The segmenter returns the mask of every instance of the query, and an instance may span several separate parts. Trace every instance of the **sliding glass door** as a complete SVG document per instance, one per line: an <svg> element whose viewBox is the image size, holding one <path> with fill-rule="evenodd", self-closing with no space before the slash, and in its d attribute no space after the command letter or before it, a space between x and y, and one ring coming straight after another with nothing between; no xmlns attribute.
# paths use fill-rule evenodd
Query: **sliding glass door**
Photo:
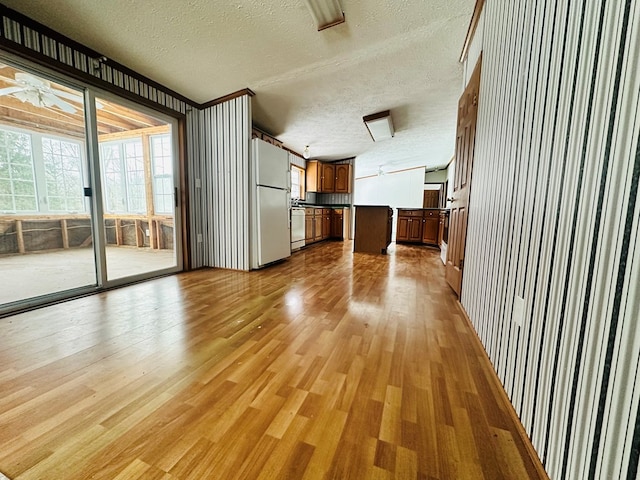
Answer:
<svg viewBox="0 0 640 480"><path fill-rule="evenodd" d="M0 60L0 274L4 280L0 293L0 314L28 306L181 269L181 252L178 231L177 188L176 121L163 115L43 72Z"/></svg>
<svg viewBox="0 0 640 480"><path fill-rule="evenodd" d="M100 98L95 101L99 131L108 114L121 119L118 128L98 135L104 218L103 224L106 241L106 269L108 281L176 268L178 264L175 235L176 188L174 170L176 164L171 123L141 111Z"/></svg>
<svg viewBox="0 0 640 480"><path fill-rule="evenodd" d="M67 290L97 285L92 236L91 203L85 195L84 187L89 185L89 171L85 146L86 138L83 92L52 81L36 74L1 63L0 70L0 275L3 279L3 286L0 290L0 305Z"/></svg>

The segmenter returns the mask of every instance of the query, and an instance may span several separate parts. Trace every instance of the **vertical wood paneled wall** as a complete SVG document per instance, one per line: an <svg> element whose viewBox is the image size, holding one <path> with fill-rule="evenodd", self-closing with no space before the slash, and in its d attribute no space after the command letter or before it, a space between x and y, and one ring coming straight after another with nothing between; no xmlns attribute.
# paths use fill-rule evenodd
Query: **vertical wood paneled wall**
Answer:
<svg viewBox="0 0 640 480"><path fill-rule="evenodd" d="M205 266L243 270L249 270L249 173L251 128L252 120L250 95L245 95L205 109L190 111L187 116L187 138L190 176L189 183L191 207L190 220L192 263L193 268Z"/></svg>
<svg viewBox="0 0 640 480"><path fill-rule="evenodd" d="M640 264L638 183L640 176L640 3L632 0L535 0L524 2L492 0L485 3L481 87L465 264L461 301L475 327L502 382L551 479L637 479L640 448ZM516 296L525 299L521 322L513 302Z"/></svg>

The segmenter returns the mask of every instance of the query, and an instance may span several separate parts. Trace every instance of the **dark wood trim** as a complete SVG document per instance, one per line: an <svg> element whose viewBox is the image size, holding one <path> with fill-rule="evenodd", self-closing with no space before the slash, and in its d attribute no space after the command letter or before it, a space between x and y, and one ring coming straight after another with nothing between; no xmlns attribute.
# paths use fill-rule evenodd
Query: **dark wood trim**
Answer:
<svg viewBox="0 0 640 480"><path fill-rule="evenodd" d="M465 39L459 61L462 63L465 60L479 21L480 15L484 6L485 0L476 0L476 2L470 23Z"/></svg>
<svg viewBox="0 0 640 480"><path fill-rule="evenodd" d="M191 106L198 106L197 103L149 78L144 76L121 64L86 46L12 9L0 4L0 14L16 21L33 30L92 58L103 59L102 63L110 66L114 69L145 83ZM34 55L34 61L55 69L62 65L45 55L9 40L3 34L1 41L3 48L10 49L9 44L20 47L19 52L21 56ZM72 70L78 73L82 79L86 80L85 76L97 80L102 80L67 65L67 69L64 73L72 75L68 70ZM120 92L120 88L108 82L102 81L107 85L114 87ZM100 85L102 89L105 85Z"/></svg>
<svg viewBox="0 0 640 480"><path fill-rule="evenodd" d="M382 118L390 117L390 110L385 110L387 111L384 111L369 115L363 117L363 121L371 138L374 142L376 141L372 134L368 124L367 122L373 121Z"/></svg>
<svg viewBox="0 0 640 480"><path fill-rule="evenodd" d="M342 11L342 19L336 21L322 26L318 28L318 32L322 31L327 29L341 24L346 22L346 17Z"/></svg>
<svg viewBox="0 0 640 480"><path fill-rule="evenodd" d="M482 352L482 360L485 365L484 371L491 372L490 376L493 381L495 389L498 393L500 398L495 400L501 400L508 414L512 419L519 435L530 459L535 468L540 479L550 480L540 459L529 438L513 405L509 399L505 390L495 370L495 368L491 362L481 341L466 311L459 300L456 303L462 316L465 320L471 331L474 332L475 338L480 346L478 350Z"/></svg>
<svg viewBox="0 0 640 480"><path fill-rule="evenodd" d="M304 159L303 155L302 155L295 151L283 145L281 148L294 155L302 159L307 160L305 159Z"/></svg>
<svg viewBox="0 0 640 480"><path fill-rule="evenodd" d="M244 95L255 96L255 94L250 88L245 88L229 94L212 100L202 104L197 105L197 108L204 109L223 103L234 99L240 97Z"/></svg>
<svg viewBox="0 0 640 480"><path fill-rule="evenodd" d="M363 117L363 121L364 123L378 119L390 116L390 110L386 110L384 111L369 115Z"/></svg>
<svg viewBox="0 0 640 480"><path fill-rule="evenodd" d="M453 155L449 161L444 168L444 169L448 169L451 164L455 159L455 155Z"/></svg>

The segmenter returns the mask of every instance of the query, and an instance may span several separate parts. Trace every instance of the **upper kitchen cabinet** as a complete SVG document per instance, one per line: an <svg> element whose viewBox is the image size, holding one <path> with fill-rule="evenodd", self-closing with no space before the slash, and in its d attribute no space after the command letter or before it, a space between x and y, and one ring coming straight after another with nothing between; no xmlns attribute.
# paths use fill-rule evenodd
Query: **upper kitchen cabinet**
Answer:
<svg viewBox="0 0 640 480"><path fill-rule="evenodd" d="M351 172L352 166L349 164L335 164L335 193L350 193L351 181Z"/></svg>
<svg viewBox="0 0 640 480"><path fill-rule="evenodd" d="M306 186L308 192L326 193L351 193L351 172L352 166L349 164L341 164L327 163L316 160L311 160L307 162L306 177Z"/></svg>

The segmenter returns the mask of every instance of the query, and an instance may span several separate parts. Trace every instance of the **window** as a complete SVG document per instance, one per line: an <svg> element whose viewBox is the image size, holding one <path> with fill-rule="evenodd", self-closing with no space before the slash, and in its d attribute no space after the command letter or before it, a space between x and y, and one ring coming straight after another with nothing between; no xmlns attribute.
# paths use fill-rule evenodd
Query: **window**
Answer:
<svg viewBox="0 0 640 480"><path fill-rule="evenodd" d="M10 129L0 128L0 211L10 213L76 213L85 211L85 203L83 195L83 170L82 143L40 134L36 132L25 132L18 129Z"/></svg>
<svg viewBox="0 0 640 480"><path fill-rule="evenodd" d="M0 211L9 212L34 212L38 210L35 178L30 135L0 129Z"/></svg>
<svg viewBox="0 0 640 480"><path fill-rule="evenodd" d="M305 199L305 170L295 165L291 165L291 199Z"/></svg>
<svg viewBox="0 0 640 480"><path fill-rule="evenodd" d="M45 173L48 209L57 212L73 212L84 211L82 160L79 144L57 139L42 137L42 151Z"/></svg>
<svg viewBox="0 0 640 480"><path fill-rule="evenodd" d="M172 214L174 210L173 160L172 145L170 135L167 134L163 135L154 135L150 137L152 165L154 204L155 213L160 214Z"/></svg>
<svg viewBox="0 0 640 480"><path fill-rule="evenodd" d="M108 142L100 144L100 153L103 172L105 190L104 194L106 203L105 210L109 213L146 213L147 207L146 200L143 147L141 139L137 138L132 140Z"/></svg>

